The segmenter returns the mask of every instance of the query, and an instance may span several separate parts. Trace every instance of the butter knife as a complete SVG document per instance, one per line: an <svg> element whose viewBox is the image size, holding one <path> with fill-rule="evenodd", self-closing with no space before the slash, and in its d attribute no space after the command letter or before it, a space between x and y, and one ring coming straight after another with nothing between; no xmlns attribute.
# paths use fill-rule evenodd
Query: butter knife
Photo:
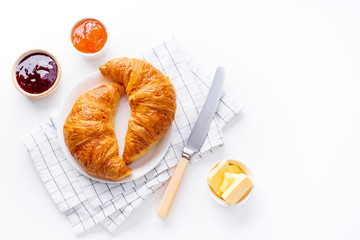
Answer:
<svg viewBox="0 0 360 240"><path fill-rule="evenodd" d="M225 72L222 67L218 67L215 73L214 78L204 104L197 120L192 130L185 146L182 153L182 157L180 158L171 178L158 209L157 214L160 218L165 218L169 212L176 194L184 175L190 160L193 154L199 151L203 143L215 113L221 96L222 90L224 84Z"/></svg>

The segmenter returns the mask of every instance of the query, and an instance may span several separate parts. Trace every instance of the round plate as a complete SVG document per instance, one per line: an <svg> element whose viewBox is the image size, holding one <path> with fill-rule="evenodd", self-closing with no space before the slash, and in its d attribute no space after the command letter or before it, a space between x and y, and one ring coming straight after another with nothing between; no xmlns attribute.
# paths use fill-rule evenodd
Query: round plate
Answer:
<svg viewBox="0 0 360 240"><path fill-rule="evenodd" d="M58 123L57 132L61 148L67 158L74 167L77 170L84 175L97 181L109 183L122 183L134 180L144 175L156 167L166 153L171 141L172 133L172 124L169 128L166 134L158 143L154 145L146 155L129 165L128 165L132 170L132 174L124 178L117 182L102 178L90 175L79 165L69 151L65 143L63 132L63 126L68 115L71 111L74 104L80 95L102 84L111 82L109 80L103 77L99 71L97 71L87 76L82 80L72 89L61 107L58 119ZM118 138L119 152L120 156L122 156L125 142L125 136L128 128L127 123L131 113L126 94L120 98L115 115L115 129L117 140Z"/></svg>

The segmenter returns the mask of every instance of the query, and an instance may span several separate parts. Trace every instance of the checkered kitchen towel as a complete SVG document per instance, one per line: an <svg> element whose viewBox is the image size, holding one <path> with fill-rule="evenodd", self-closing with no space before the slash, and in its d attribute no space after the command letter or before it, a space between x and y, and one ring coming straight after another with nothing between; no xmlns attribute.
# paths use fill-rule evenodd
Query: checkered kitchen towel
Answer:
<svg viewBox="0 0 360 240"><path fill-rule="evenodd" d="M172 39L161 44L144 53L141 57L151 63L169 77L176 90L177 96L177 110L174 122L173 135L169 149L157 167L142 177L124 184L108 184L95 181L84 176L75 170L67 160L60 147L56 129L57 113L51 114L50 118L41 123L25 137L24 142L29 153L42 180L59 210L65 214L73 227L76 233L81 233L98 224L102 224L105 228L112 232L149 196L162 186L170 177L178 160L181 156L182 150L204 103L212 78L193 58L186 53L176 40ZM224 144L222 133L222 129L242 108L225 93L223 93L217 111L200 152L192 157L191 164L202 158L204 153L211 152L213 148Z"/></svg>

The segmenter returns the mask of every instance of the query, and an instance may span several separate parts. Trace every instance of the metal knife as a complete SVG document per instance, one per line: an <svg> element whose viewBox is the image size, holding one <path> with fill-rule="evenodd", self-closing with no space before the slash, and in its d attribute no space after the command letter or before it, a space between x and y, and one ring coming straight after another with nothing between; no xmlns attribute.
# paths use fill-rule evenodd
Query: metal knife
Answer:
<svg viewBox="0 0 360 240"><path fill-rule="evenodd" d="M165 218L168 214L187 167L192 156L195 152L199 151L203 143L217 108L219 100L221 96L222 90L224 84L225 72L222 67L218 67L215 73L213 81L206 99L199 116L192 130L185 146L183 150L182 156L179 160L177 165L171 178L168 186L165 192L157 212L157 215L162 218Z"/></svg>

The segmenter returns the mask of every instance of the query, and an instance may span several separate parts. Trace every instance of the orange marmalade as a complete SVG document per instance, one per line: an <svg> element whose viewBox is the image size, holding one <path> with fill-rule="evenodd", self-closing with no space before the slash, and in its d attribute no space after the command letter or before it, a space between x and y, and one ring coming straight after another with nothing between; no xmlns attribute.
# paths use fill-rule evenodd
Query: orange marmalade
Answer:
<svg viewBox="0 0 360 240"><path fill-rule="evenodd" d="M71 37L72 43L77 50L83 53L95 53L101 50L104 46L107 40L107 32L104 25L99 21L95 19L84 19L76 24L73 28L71 33Z"/></svg>

